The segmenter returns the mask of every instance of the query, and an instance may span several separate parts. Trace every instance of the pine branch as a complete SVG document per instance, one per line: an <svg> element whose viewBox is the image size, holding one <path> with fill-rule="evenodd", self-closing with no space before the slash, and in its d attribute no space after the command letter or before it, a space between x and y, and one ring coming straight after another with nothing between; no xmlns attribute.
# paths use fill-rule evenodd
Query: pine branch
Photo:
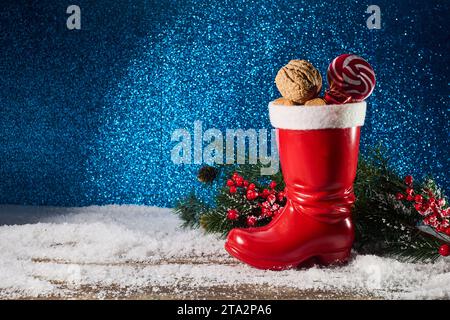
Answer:
<svg viewBox="0 0 450 320"><path fill-rule="evenodd" d="M208 211L209 207L197 198L194 192L191 192L187 197L177 202L175 206L174 212L178 215L183 222L182 227L187 228L187 227L194 228L199 228L199 223L200 217Z"/></svg>
<svg viewBox="0 0 450 320"><path fill-rule="evenodd" d="M200 218L200 224L207 233L215 233L220 234L224 238L233 227L229 220L226 219L226 213L222 212L219 210L211 210L203 214Z"/></svg>

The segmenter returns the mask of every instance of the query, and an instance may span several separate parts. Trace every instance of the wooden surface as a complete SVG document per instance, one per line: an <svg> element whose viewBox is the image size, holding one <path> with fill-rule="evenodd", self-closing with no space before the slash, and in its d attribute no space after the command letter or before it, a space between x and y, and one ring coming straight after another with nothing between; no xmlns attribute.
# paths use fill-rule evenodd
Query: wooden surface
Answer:
<svg viewBox="0 0 450 320"><path fill-rule="evenodd" d="M325 300L329 299L336 300L349 299L353 300L370 299L377 299L377 297L358 293L334 291L300 290L293 288L262 285L244 285L240 284L232 285L219 285L199 286L195 284L190 284L188 279L182 284L163 286L146 286L139 288L131 288L112 286L107 287L103 286L89 285L74 286L61 281L54 281L47 279L51 283L64 292L64 295L53 295L38 297L21 297L21 299L134 299L138 300L147 299L162 299L166 300L175 299L189 300L208 299L223 299L230 300L247 299L254 300L277 299L312 299ZM210 257L196 258L190 259L179 259L153 263L141 263L131 262L123 265L135 267L137 269L150 266L163 265L215 265L219 264L234 265L240 264L235 259L222 259L215 261ZM49 259L33 259L33 263L44 264L73 264L73 262L62 261ZM91 264L80 264L80 266L101 266L107 268L110 266L117 266L122 264L89 263Z"/></svg>

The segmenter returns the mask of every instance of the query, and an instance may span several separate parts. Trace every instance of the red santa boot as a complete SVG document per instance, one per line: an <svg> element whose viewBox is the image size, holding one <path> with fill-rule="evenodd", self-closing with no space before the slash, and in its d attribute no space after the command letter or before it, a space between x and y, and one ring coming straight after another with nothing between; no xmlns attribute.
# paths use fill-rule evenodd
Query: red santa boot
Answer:
<svg viewBox="0 0 450 320"><path fill-rule="evenodd" d="M312 258L323 265L345 262L349 257L354 237L354 229L351 217L351 208L354 201L353 184L356 173L359 147L360 129L364 122L366 107L365 102L337 105L313 106L286 106L270 104L269 109L271 123L277 130L277 137L280 160L286 186L287 202L284 210L269 224L261 228L233 229L228 235L225 247L228 252L238 259L256 268L278 270L295 267Z"/></svg>

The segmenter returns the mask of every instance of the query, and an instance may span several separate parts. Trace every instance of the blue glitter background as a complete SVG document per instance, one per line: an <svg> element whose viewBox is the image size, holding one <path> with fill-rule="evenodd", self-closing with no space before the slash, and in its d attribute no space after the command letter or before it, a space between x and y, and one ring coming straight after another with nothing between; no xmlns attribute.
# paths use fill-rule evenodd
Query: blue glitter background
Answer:
<svg viewBox="0 0 450 320"><path fill-rule="evenodd" d="M270 128L267 112L267 103L278 96L273 80L278 69L292 58L307 58L320 70L323 76L330 61L339 54L353 52L365 57L373 66L377 75L377 87L368 101L369 109L363 132L361 152L380 141L386 146L398 173L418 176L431 173L447 191L449 186L448 167L449 107L448 103L450 2L446 1L301 1L167 1L58 1L2 1L0 13L0 139L0 203L79 206L91 204L130 203L170 206L193 187L206 198L209 192L200 186L195 174L200 165L175 165L170 161L171 135L176 128L187 128L192 134L194 120L203 120L203 128ZM66 27L66 9L71 3L81 6L81 30L70 31ZM381 7L382 30L368 30L366 9L372 3Z"/></svg>

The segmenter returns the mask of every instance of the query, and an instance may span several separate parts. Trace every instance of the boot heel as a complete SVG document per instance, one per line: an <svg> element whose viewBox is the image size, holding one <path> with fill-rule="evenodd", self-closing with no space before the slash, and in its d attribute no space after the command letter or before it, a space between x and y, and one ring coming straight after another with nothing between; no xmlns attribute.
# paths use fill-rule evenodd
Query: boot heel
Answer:
<svg viewBox="0 0 450 320"><path fill-rule="evenodd" d="M324 254L317 256L318 261L323 265L326 266L334 264L343 264L349 261L350 253L351 249L347 250L346 250L333 253Z"/></svg>

